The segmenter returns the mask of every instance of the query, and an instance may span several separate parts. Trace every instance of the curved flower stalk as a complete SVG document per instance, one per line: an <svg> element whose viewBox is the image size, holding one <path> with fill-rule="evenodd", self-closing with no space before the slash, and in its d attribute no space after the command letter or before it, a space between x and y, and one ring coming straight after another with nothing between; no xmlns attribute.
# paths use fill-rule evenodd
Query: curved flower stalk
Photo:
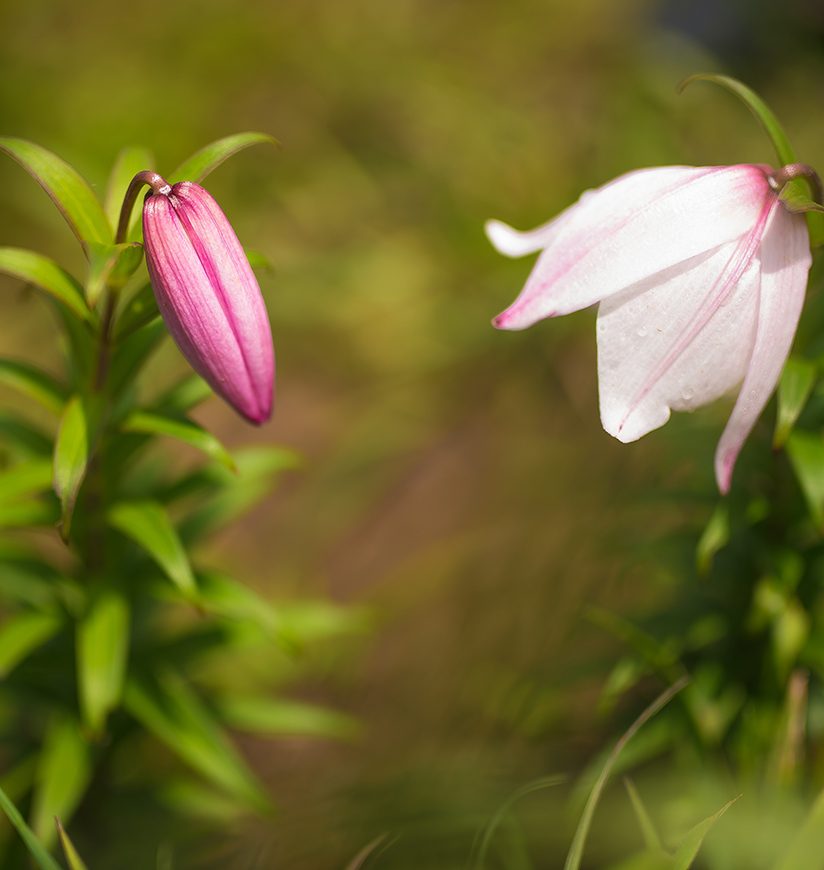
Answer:
<svg viewBox="0 0 824 870"><path fill-rule="evenodd" d="M562 315L599 303L597 328L600 413L605 431L624 442L633 441L664 424L673 410L694 410L741 385L739 396L716 450L715 471L720 492L727 493L737 456L777 383L790 350L801 310L811 261L805 217L786 210L779 196L780 186L792 175L759 164L711 167L661 167L633 171L583 196L551 222L530 232L521 233L497 221L487 222L486 231L495 248L510 257L542 252L519 297L492 322L500 329L523 329L544 318Z"/></svg>
<svg viewBox="0 0 824 870"><path fill-rule="evenodd" d="M258 426L270 419L273 401L274 353L269 320L259 286L247 258L227 218L210 194L198 184L186 181L170 186L159 176L152 172L140 181L153 187L143 206L143 228L146 262L160 312L178 347L194 369L242 416Z"/></svg>

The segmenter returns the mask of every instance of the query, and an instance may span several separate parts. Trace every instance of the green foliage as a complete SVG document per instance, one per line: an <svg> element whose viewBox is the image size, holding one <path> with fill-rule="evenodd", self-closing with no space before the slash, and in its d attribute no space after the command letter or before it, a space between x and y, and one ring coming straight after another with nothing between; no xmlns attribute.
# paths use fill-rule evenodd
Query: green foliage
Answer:
<svg viewBox="0 0 824 870"><path fill-rule="evenodd" d="M267 655L296 657L316 639L346 634L352 620L342 609L307 601L302 616L293 602L282 609L226 575L200 567L192 544L238 517L269 492L280 473L297 465L293 451L264 444L232 455L216 437L187 414L211 393L201 378L191 375L169 387L137 386L144 369L166 333L141 266L143 249L137 240L113 246L111 229L130 176L152 164L143 148L124 149L111 173L104 208L77 172L50 152L23 140L2 139L0 149L14 158L45 188L81 242L89 265L83 284L47 257L20 249L0 248L0 271L43 289L56 309L67 352L62 378L22 360L0 359L0 381L54 417L48 429L9 409L0 415L0 529L14 532L39 528L51 537L57 525L65 547L39 546L22 535L18 543L0 542L0 605L3 609L0 654L2 737L8 758L21 761L4 780L29 814L30 828L2 791L0 801L40 867L57 867L48 851L59 841L71 869L85 866L56 817L69 822L84 800L106 799L112 776L136 750L152 758L159 744L199 777L176 789L178 811L206 817L230 805L233 814L270 814L273 801L232 740L229 728L275 737L283 735L350 740L359 733L355 721L322 705L276 698L268 679L250 678L215 688L214 661L225 665L251 645ZM241 134L207 146L182 167L201 178L243 147L274 140L262 134ZM155 446L169 438L194 449L198 464L179 466ZM140 775L151 784L153 760ZM174 790L159 786L155 793L169 797Z"/></svg>

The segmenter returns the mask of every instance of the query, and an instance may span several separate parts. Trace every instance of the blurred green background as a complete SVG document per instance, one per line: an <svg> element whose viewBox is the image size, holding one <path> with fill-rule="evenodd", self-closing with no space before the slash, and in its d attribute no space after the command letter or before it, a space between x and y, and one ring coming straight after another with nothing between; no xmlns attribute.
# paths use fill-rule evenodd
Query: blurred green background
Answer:
<svg viewBox="0 0 824 870"><path fill-rule="evenodd" d="M153 149L161 173L210 140L241 130L269 131L283 143L282 151L251 150L227 163L207 181L246 245L272 261L262 280L279 358L275 421L259 431L245 427L215 399L199 415L229 445L275 441L298 449L305 465L245 521L210 543L208 557L272 597L321 596L370 609L372 633L314 653L292 695L325 701L361 719L361 737L341 746L306 740L242 742L279 806L278 818L186 830L155 808L109 794L88 800L78 816L78 838L94 867L151 866L138 856L169 848L180 867L341 867L376 835L395 835L377 867L465 867L476 833L515 788L540 775L576 775L663 684L652 680L607 719L597 701L621 646L587 616L593 606L633 616L668 598L715 503L710 459L729 406L683 415L638 444L621 446L600 430L592 311L513 334L495 333L488 321L515 297L532 263L499 258L483 237L483 220L495 216L524 228L544 222L588 188L641 165L772 162L770 146L744 108L708 85L696 84L679 98L674 85L691 72L711 70L734 74L761 92L783 120L803 160L820 166L824 143L824 11L816 1L748 2L418 0L134 2L7 0L0 5L0 114L4 134L31 139L62 155L101 190L119 148L138 143ZM44 195L17 166L0 163L0 224L4 244L39 249L83 273L72 237ZM533 867L558 867L575 825L569 786L527 797L522 813ZM56 357L55 332L36 299L0 279L2 350L50 364ZM719 806L718 794L682 786L675 766L667 781L656 780L673 820L687 827ZM592 836L591 865L638 844L619 807L604 814L610 837ZM183 369L170 343L152 364L159 379Z"/></svg>

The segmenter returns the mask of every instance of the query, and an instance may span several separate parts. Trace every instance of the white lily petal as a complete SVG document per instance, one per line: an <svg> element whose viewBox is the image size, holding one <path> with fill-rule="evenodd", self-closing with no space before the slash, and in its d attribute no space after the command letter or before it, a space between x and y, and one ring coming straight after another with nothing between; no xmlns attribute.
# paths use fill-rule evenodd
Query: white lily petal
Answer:
<svg viewBox="0 0 824 870"><path fill-rule="evenodd" d="M498 328L523 329L543 318L582 309L667 269L742 236L755 224L770 189L764 168L752 164L727 167L662 167L632 172L581 198L548 248L542 254L517 301L493 321Z"/></svg>
<svg viewBox="0 0 824 870"><path fill-rule="evenodd" d="M598 344L598 369L601 419L606 431L623 442L634 441L667 422L671 410L693 410L725 394L741 383L753 346L756 325L759 265L750 252L749 261L741 263L744 240L725 244L712 252L692 259L605 300L599 307L597 328Z"/></svg>
<svg viewBox="0 0 824 870"><path fill-rule="evenodd" d="M520 231L498 220L490 220L485 223L484 229L489 240L498 252L506 256L516 258L530 254L546 248L551 244L568 218L571 208L567 210L551 221L530 231Z"/></svg>
<svg viewBox="0 0 824 870"><path fill-rule="evenodd" d="M761 277L755 342L739 397L717 447L715 459L716 478L721 492L726 493L729 489L734 466L742 446L774 390L790 351L803 304L811 260L807 227L803 215L789 214L776 199L761 245Z"/></svg>

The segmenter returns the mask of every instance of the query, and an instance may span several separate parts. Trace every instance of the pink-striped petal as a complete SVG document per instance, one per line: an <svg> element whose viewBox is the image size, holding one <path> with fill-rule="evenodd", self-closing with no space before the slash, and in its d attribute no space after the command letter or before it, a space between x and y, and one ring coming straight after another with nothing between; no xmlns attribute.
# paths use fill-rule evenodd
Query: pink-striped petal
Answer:
<svg viewBox="0 0 824 870"><path fill-rule="evenodd" d="M719 488L723 494L729 490L734 466L741 449L776 386L791 348L803 304L811 260L807 227L803 216L790 214L776 198L761 245L761 276L755 342L739 396L716 450L715 471Z"/></svg>
<svg viewBox="0 0 824 870"><path fill-rule="evenodd" d="M569 313L591 305L652 276L744 235L755 223L770 189L765 168L751 164L726 167L663 167L634 171L582 197L541 255L520 296L492 322L501 329L524 329L542 318Z"/></svg>
<svg viewBox="0 0 824 870"><path fill-rule="evenodd" d="M599 307L597 328L598 346L598 372L601 418L605 431L624 442L633 441L668 422L671 410L691 410L718 398L741 383L752 349L755 332L759 270L757 260L739 264L741 242L729 242L707 255L699 256L605 300Z"/></svg>

